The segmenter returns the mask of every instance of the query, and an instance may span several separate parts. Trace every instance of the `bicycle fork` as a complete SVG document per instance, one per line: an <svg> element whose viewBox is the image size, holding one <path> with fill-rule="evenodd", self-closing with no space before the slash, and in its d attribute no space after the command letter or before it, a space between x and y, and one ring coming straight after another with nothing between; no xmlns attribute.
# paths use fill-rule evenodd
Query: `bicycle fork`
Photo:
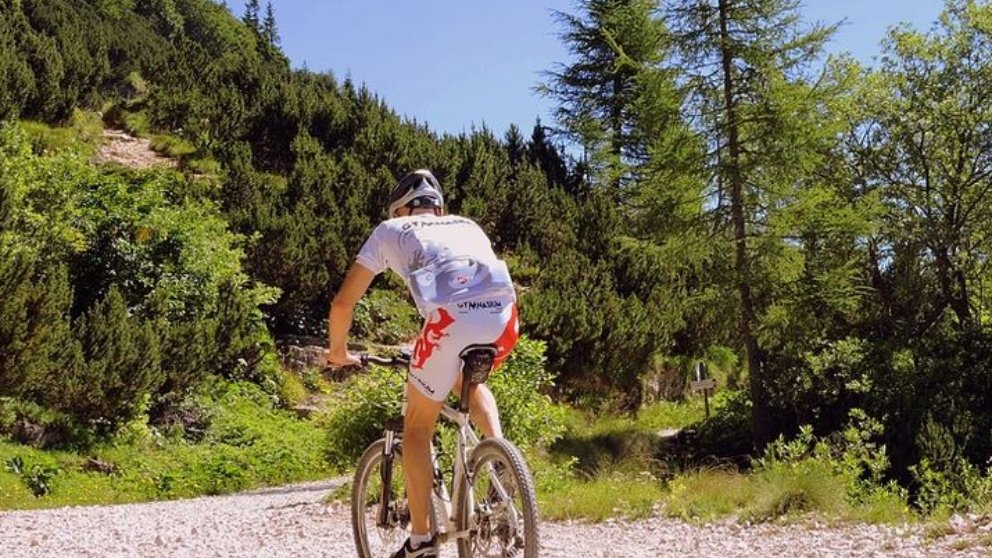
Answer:
<svg viewBox="0 0 992 558"><path fill-rule="evenodd" d="M382 461L382 466L379 468L381 481L381 491L380 504L377 516L377 525L381 528L388 528L390 524L389 510L390 510L392 494L392 482L393 462L395 455L393 448L394 440L395 436L394 431L387 429L385 432L385 443L383 448Z"/></svg>

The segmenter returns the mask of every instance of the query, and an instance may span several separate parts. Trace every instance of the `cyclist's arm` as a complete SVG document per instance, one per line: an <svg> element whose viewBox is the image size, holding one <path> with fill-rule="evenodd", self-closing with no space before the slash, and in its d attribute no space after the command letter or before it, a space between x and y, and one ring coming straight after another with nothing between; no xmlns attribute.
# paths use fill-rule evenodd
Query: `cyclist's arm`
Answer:
<svg viewBox="0 0 992 558"><path fill-rule="evenodd" d="M341 287L333 299L330 310L328 331L329 343L328 364L334 366L358 365L358 360L347 353L347 339L352 321L354 307L367 290L375 276L371 270L356 262L350 268Z"/></svg>

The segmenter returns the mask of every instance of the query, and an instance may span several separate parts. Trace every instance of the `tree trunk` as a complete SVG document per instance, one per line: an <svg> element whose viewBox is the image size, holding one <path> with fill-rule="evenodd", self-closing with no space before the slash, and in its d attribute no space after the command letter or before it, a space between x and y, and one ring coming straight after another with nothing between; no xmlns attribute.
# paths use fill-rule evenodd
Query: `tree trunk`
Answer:
<svg viewBox="0 0 992 558"><path fill-rule="evenodd" d="M730 50L728 26L728 0L719 0L720 36L725 118L725 131L728 143L728 157L726 170L731 196L731 212L735 249L735 269L740 302L739 332L746 351L748 366L749 387L753 408L752 420L756 445L761 449L771 438L771 419L769 412L767 392L761 366L762 360L759 345L752 331L755 318L755 312L750 287L749 257L747 252L743 181L741 169L741 153L732 67L733 54Z"/></svg>
<svg viewBox="0 0 992 558"><path fill-rule="evenodd" d="M969 327L972 323L972 318L966 283L959 269L957 269L948 253L948 249L944 247L937 247L934 251L937 270L938 282L945 304L954 312L958 319L959 325L962 329Z"/></svg>

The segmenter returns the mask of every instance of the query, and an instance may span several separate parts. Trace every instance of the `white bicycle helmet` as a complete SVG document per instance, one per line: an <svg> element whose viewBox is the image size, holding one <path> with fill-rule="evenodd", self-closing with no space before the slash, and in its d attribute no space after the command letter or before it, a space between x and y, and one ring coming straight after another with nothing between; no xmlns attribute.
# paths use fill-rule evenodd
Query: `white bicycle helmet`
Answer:
<svg viewBox="0 0 992 558"><path fill-rule="evenodd" d="M443 194L439 183L430 171L425 169L420 169L407 174L400 179L390 195L388 209L389 218L395 217L398 210L403 207L418 208L441 208L444 204Z"/></svg>

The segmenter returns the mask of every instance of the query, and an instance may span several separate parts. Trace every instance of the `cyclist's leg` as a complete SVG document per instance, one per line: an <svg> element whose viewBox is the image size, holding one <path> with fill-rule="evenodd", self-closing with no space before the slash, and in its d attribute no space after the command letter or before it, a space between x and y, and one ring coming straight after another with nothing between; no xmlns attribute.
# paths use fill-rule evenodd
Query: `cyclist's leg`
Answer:
<svg viewBox="0 0 992 558"><path fill-rule="evenodd" d="M484 384L478 384L470 389L470 415L472 420L482 431L486 438L503 437L497 404L491 390ZM454 390L455 393L461 393L461 386L462 382L461 375L458 376Z"/></svg>
<svg viewBox="0 0 992 558"><path fill-rule="evenodd" d="M430 455L430 444L442 403L429 398L418 389L412 389L412 384L407 383L407 408L404 420L403 445L403 462L408 499L411 516L411 532L417 535L430 535L430 492L433 479Z"/></svg>

